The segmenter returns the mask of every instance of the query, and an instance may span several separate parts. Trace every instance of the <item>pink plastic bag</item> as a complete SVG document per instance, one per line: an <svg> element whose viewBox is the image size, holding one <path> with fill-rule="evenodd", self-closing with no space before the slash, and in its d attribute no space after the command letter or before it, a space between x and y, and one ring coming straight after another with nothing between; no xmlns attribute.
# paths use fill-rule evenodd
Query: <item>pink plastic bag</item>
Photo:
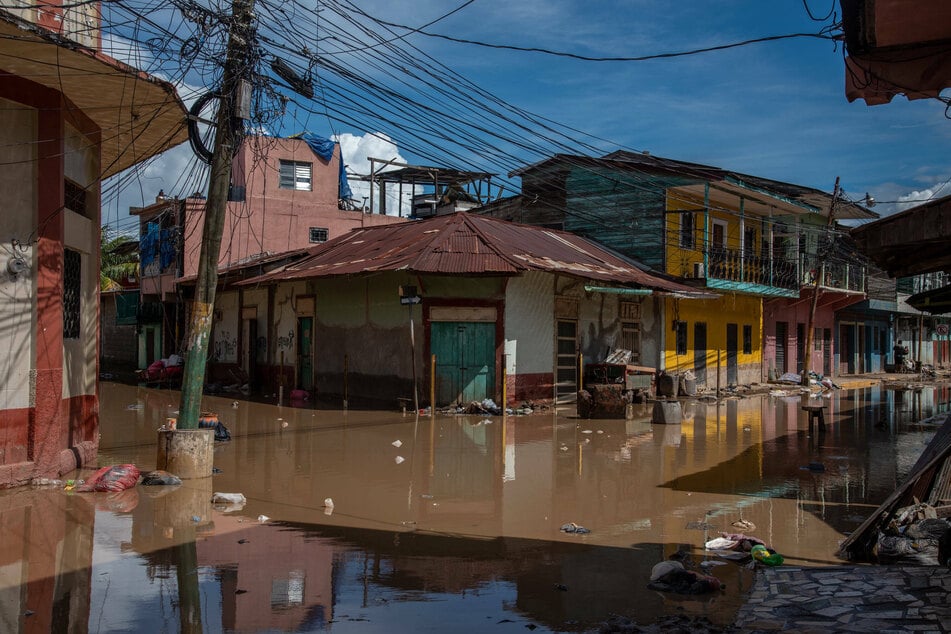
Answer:
<svg viewBox="0 0 951 634"><path fill-rule="evenodd" d="M97 471L80 486L76 490L80 492L103 491L122 491L134 487L138 480L140 472L134 464L125 464L101 468Z"/></svg>

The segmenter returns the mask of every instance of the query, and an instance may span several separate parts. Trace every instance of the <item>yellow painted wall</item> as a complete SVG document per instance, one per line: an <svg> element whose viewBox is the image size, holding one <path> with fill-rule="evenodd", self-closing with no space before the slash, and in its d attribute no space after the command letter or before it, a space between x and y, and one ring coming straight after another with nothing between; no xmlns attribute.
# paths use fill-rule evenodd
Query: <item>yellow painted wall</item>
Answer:
<svg viewBox="0 0 951 634"><path fill-rule="evenodd" d="M693 277L694 264L703 262L704 236L704 213L702 204L696 204L680 199L668 199L666 219L666 272L673 275L685 277ZM710 239L712 243L715 223L726 223L726 248L740 250L742 234L739 215L739 211L728 212L711 209L709 214L710 224ZM681 247L681 229L683 218L681 211L689 211L695 214L694 248ZM754 215L747 215L744 219L743 229L756 229L756 241L753 247L756 254L760 253L764 232L769 232L764 219Z"/></svg>
<svg viewBox="0 0 951 634"><path fill-rule="evenodd" d="M707 371L710 383L714 383L717 363L717 349L721 349L721 385L726 386L726 365L727 323L737 323L739 380L741 384L761 380L762 354L762 301L759 297L728 293L716 299L706 300L667 299L665 307L665 348L664 352L665 368L668 373L677 373L693 369L695 345L694 336L694 323L701 322L707 323ZM687 322L687 354L677 355L676 350L676 332L673 327L674 320ZM751 353L743 354L743 325L752 325L752 343Z"/></svg>

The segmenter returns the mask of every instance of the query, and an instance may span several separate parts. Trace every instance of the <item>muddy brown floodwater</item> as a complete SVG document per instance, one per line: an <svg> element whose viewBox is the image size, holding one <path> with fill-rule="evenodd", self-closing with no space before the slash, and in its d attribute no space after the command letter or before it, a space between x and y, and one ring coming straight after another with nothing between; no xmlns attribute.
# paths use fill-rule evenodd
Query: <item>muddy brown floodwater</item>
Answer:
<svg viewBox="0 0 951 634"><path fill-rule="evenodd" d="M727 585L722 593L704 597L665 596L646 587L652 565L686 547L696 565L708 558L702 544L742 519L754 523L757 535L793 564L836 564L836 545L896 488L936 429L919 421L948 410L948 385L901 392L874 388L839 391L824 400L830 425L824 434L808 434L799 396L753 396L710 403L687 402L682 425L652 425L646 408L633 420L579 420L570 412L513 417L447 416L415 419L400 413L293 408L207 396L204 408L217 412L234 439L215 445L215 476L176 487L138 487L119 494L74 494L55 487L0 491L0 631L190 632L449 632L590 631L613 614L647 625L668 614L702 615L719 624L731 623L753 580L752 572L729 562L709 569ZM155 467L157 429L178 407L179 392L102 383L100 465L133 462L144 471ZM243 493L248 500L243 508L228 511L211 507L212 492ZM591 532L565 534L559 528L572 521Z"/></svg>

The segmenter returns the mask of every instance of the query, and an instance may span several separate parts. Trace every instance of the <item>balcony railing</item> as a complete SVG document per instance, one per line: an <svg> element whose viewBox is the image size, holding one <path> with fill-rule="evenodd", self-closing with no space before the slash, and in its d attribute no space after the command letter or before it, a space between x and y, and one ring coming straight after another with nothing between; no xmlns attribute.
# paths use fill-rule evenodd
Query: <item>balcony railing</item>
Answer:
<svg viewBox="0 0 951 634"><path fill-rule="evenodd" d="M793 290L799 288L796 264L787 260L760 256L743 250L723 247L710 247L709 253L707 277L717 279Z"/></svg>
<svg viewBox="0 0 951 634"><path fill-rule="evenodd" d="M857 263L849 263L834 259L817 264L817 257L813 255L802 254L800 258L800 267L803 286L815 284L817 268L822 271L822 278L819 285L826 288L838 289L855 292L867 292L867 270L864 265Z"/></svg>

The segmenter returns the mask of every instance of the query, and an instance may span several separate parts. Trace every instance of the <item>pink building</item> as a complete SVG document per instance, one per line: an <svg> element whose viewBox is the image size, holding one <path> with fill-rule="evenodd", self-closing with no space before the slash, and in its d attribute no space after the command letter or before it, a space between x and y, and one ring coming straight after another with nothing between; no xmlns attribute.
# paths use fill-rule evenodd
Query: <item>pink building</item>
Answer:
<svg viewBox="0 0 951 634"><path fill-rule="evenodd" d="M185 139L185 109L172 86L104 55L100 49L98 2L66 5L57 1L22 1L0 11L0 186L5 204L0 220L0 316L0 349L0 486L22 484L39 475L59 475L93 462L98 448L99 249L101 181Z"/></svg>
<svg viewBox="0 0 951 634"><path fill-rule="evenodd" d="M404 222L406 218L366 213L351 203L341 182L340 146L323 140L329 159L322 158L303 138L282 138L253 136L246 139L234 159L231 191L218 260L222 288L228 288L230 271L253 262L268 270L300 251L358 228ZM161 195L149 206L129 211L140 218L141 300L139 320L139 367L143 369L155 360L182 353L187 308L197 271L206 201L198 195L180 199ZM233 381L233 372L241 372L258 383L265 382L271 367L281 364L275 344L276 333L246 331L239 334L237 321L234 328L222 328L216 323L217 342L213 342L209 380ZM240 322L245 324L268 318L257 312L278 310L273 301L256 302L254 312L239 305L219 307L215 315L240 314Z"/></svg>

